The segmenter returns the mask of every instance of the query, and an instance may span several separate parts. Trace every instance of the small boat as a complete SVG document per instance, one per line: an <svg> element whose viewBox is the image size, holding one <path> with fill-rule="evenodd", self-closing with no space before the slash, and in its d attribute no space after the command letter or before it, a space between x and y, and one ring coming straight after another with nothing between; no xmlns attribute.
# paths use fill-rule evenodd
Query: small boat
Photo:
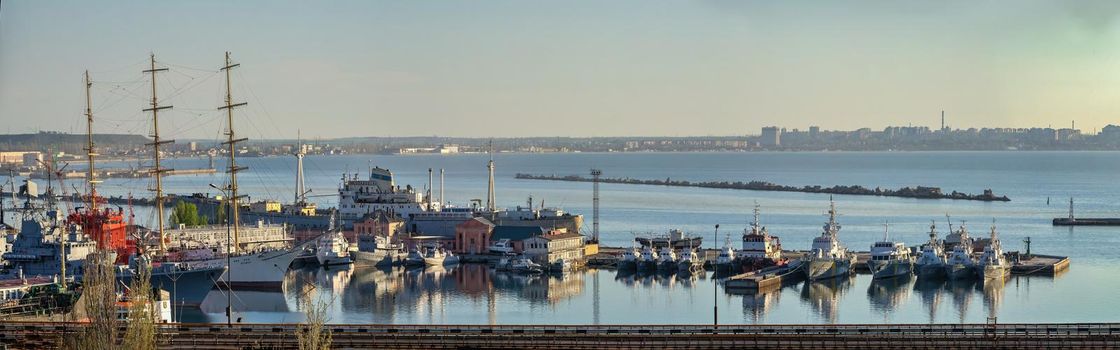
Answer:
<svg viewBox="0 0 1120 350"><path fill-rule="evenodd" d="M700 247L702 242L702 237L689 235L678 229L671 229L667 235L652 237L638 237L634 239L642 246L650 246L657 248L671 247L675 249L679 249L691 247Z"/></svg>
<svg viewBox="0 0 1120 350"><path fill-rule="evenodd" d="M850 276L853 271L851 266L855 264L856 256L850 252L839 242L838 233L841 227L836 221L836 211L834 202L830 200L829 221L824 225L821 236L814 238L810 252L807 258L806 275L809 280L814 281L844 276Z"/></svg>
<svg viewBox="0 0 1120 350"><path fill-rule="evenodd" d="M945 277L947 261L942 242L937 238L936 225L931 222L930 231L930 240L922 246L920 254L915 264L915 271L919 278L926 279Z"/></svg>
<svg viewBox="0 0 1120 350"><path fill-rule="evenodd" d="M617 268L620 270L632 271L638 269L638 263L641 258L641 252L638 248L633 248L624 251L621 256L618 262Z"/></svg>
<svg viewBox="0 0 1120 350"><path fill-rule="evenodd" d="M659 256L657 252L652 247L648 246L644 246L641 251L640 257L638 261L638 268L641 270L652 270L656 269L659 261Z"/></svg>
<svg viewBox="0 0 1120 350"><path fill-rule="evenodd" d="M511 271L521 273L539 273L543 272L543 267L530 259L521 255L509 255L502 257L496 265L496 269L502 271Z"/></svg>
<svg viewBox="0 0 1120 350"><path fill-rule="evenodd" d="M514 253L514 248L511 241L508 239L500 239L493 244L488 247L489 252L493 253L502 254L510 254Z"/></svg>
<svg viewBox="0 0 1120 350"><path fill-rule="evenodd" d="M691 248L683 250L679 258L678 266L678 270L682 272L687 272L691 273L703 270L704 259L695 248Z"/></svg>
<svg viewBox="0 0 1120 350"><path fill-rule="evenodd" d="M979 277L986 281L995 280L1002 280L1010 276L1011 266L1004 256L994 223L991 228L989 244L985 246L976 268Z"/></svg>
<svg viewBox="0 0 1120 350"><path fill-rule="evenodd" d="M318 245L316 252L316 257L320 265L325 267L333 265L344 265L353 263L349 250L350 245L340 230L327 234L319 238Z"/></svg>
<svg viewBox="0 0 1120 350"><path fill-rule="evenodd" d="M725 244L719 251L716 259L714 263L714 268L718 271L723 271L725 272L733 270L733 266L735 265L735 252L731 242L730 235L729 233Z"/></svg>
<svg viewBox="0 0 1120 350"><path fill-rule="evenodd" d="M669 246L664 246L658 253L659 257L657 269L663 271L676 271L678 262L678 257L675 251Z"/></svg>
<svg viewBox="0 0 1120 350"><path fill-rule="evenodd" d="M424 251L423 257L423 261L426 266L442 266L444 265L447 254L443 249L439 248L430 248Z"/></svg>
<svg viewBox="0 0 1120 350"><path fill-rule="evenodd" d="M410 250L405 260L405 265L412 266L425 266L424 257L424 253L415 248Z"/></svg>
<svg viewBox="0 0 1120 350"><path fill-rule="evenodd" d="M885 224L884 227L884 236L882 241L875 242L871 247L870 258L867 262L869 268L873 274L873 278L877 279L901 276L908 276L912 274L913 270L913 261L910 254L910 250L904 243L891 241Z"/></svg>

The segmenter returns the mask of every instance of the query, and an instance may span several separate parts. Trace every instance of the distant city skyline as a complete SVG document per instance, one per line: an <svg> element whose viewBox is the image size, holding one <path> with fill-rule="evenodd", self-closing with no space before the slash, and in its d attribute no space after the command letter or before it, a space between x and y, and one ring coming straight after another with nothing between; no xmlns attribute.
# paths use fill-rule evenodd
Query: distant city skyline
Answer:
<svg viewBox="0 0 1120 350"><path fill-rule="evenodd" d="M1120 38L1120 3L1106 1L1052 2L1048 1L992 2L851 1L834 3L707 0L695 2L478 2L346 1L323 3L278 2L6 1L0 5L0 116L4 133L81 132L84 127L81 73L88 68L93 76L97 133L148 134L148 116L140 111L151 91L143 74L148 54L154 52L159 65L172 69L158 83L162 100L175 107L161 119L161 132L169 138L214 139L224 125L218 111L225 77L215 73L226 50L242 65L233 76L235 100L250 102L235 122L243 136L259 139L292 139L300 129L304 137L424 136L473 137L563 136L582 137L757 135L762 127L835 130L915 125L939 129L942 109L951 128L1068 128L1075 119L1078 128L1090 133L1120 122L1120 49L1113 44Z"/></svg>

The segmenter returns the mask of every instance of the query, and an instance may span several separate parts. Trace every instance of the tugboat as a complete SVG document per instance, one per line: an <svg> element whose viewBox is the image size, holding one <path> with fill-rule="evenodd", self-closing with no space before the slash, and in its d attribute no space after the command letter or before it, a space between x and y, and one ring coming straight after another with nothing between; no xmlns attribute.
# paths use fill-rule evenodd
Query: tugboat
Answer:
<svg viewBox="0 0 1120 350"><path fill-rule="evenodd" d="M320 265L325 267L333 265L347 265L353 263L349 251L349 243L343 235L341 231L336 231L327 234L320 238L318 242L318 246L316 250L316 256Z"/></svg>
<svg viewBox="0 0 1120 350"><path fill-rule="evenodd" d="M659 260L659 256L657 252L652 247L648 246L644 246L641 251L640 258L638 262L638 268L641 270L656 270Z"/></svg>
<svg viewBox="0 0 1120 350"><path fill-rule="evenodd" d="M852 272L851 268L857 258L843 246L838 239L838 233L841 227L835 220L837 214L834 202L830 200L829 220L823 227L822 235L813 240L812 248L808 257L808 265L805 271L808 278L812 281L828 279L843 276L850 276Z"/></svg>
<svg viewBox="0 0 1120 350"><path fill-rule="evenodd" d="M632 271L636 270L638 267L638 263L641 258L641 251L636 248L632 248L623 252L620 258L617 266L619 270Z"/></svg>
<svg viewBox="0 0 1120 350"><path fill-rule="evenodd" d="M671 272L676 270L679 261L678 257L676 253L671 246L663 246L659 252L658 270L663 271Z"/></svg>
<svg viewBox="0 0 1120 350"><path fill-rule="evenodd" d="M728 272L733 270L733 268L735 261L735 252L732 245L729 234L727 237L724 247L720 249L714 264L714 268L718 271Z"/></svg>
<svg viewBox="0 0 1120 350"><path fill-rule="evenodd" d="M1011 268L1003 254L1000 241L999 241L995 225L993 224L991 228L989 244L985 246L983 253L980 258L976 269L979 277L986 281L996 280L1001 281L1009 276Z"/></svg>
<svg viewBox="0 0 1120 350"><path fill-rule="evenodd" d="M932 278L941 278L945 276L947 262L942 242L937 238L936 227L935 223L931 223L929 237L929 241L921 247L921 252L915 264L915 269L919 278L927 279Z"/></svg>
<svg viewBox="0 0 1120 350"><path fill-rule="evenodd" d="M969 236L963 224L959 226L957 233L950 234L949 238L956 238L957 243L953 245L952 251L949 255L945 267L945 272L949 279L953 280L970 278L976 276L975 267L976 264L971 255L973 241ZM950 239L946 239L946 244L949 244Z"/></svg>
<svg viewBox="0 0 1120 350"><path fill-rule="evenodd" d="M884 236L882 241L876 242L871 246L870 257L867 263L869 268L873 274L873 278L878 279L907 275L908 276L913 272L913 261L910 255L910 250L903 242L898 242L890 241L887 225L884 225Z"/></svg>
<svg viewBox="0 0 1120 350"><path fill-rule="evenodd" d="M779 265L783 263L781 255L782 250L780 240L778 237L770 235L765 227L760 226L759 221L759 207L756 203L754 210L754 218L749 228L745 229L742 238L742 250L737 252L737 258L741 264L751 271L770 266Z"/></svg>

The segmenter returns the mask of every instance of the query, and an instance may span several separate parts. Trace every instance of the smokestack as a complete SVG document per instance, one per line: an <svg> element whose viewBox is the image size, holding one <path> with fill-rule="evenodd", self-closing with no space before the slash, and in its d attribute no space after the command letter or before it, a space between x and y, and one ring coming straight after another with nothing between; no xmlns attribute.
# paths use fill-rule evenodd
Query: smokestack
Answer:
<svg viewBox="0 0 1120 350"><path fill-rule="evenodd" d="M440 181L439 196L439 200L441 204L441 208L444 201L444 170L445 169L441 168L440 173Z"/></svg>
<svg viewBox="0 0 1120 350"><path fill-rule="evenodd" d="M943 109L941 112L941 130L945 130L945 113Z"/></svg>
<svg viewBox="0 0 1120 350"><path fill-rule="evenodd" d="M433 187L433 169L429 167L428 172L429 178L427 190L426 199L429 203L429 210L431 210L430 205L432 201Z"/></svg>

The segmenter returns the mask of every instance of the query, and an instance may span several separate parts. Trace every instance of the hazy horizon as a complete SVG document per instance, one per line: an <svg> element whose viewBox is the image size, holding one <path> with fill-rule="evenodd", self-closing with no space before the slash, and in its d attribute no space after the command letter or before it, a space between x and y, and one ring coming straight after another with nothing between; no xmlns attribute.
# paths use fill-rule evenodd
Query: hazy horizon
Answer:
<svg viewBox="0 0 1120 350"><path fill-rule="evenodd" d="M4 1L0 7L0 115L6 123L2 132L84 131L82 71L91 70L98 133L148 133L149 115L141 112L151 91L144 74L150 51L160 66L171 69L159 79L160 99L176 108L161 114L161 132L168 138L215 139L222 129L225 115L213 109L222 104L224 76L217 74L226 50L243 66L233 72L234 100L250 102L235 118L240 134L251 138L292 139L299 128L305 138L426 136L459 137L581 137L730 136L758 134L760 127L774 125L805 130L812 124L831 131L908 125L938 127L940 110L945 110L949 127L1068 127L1074 119L1078 128L1091 132L1113 122L1120 90L1117 51L1119 2L1100 1L1068 3L1041 1L995 2L856 1L837 3L708 0L695 2L537 2L503 1L476 2L344 1L325 3L270 2Z"/></svg>

